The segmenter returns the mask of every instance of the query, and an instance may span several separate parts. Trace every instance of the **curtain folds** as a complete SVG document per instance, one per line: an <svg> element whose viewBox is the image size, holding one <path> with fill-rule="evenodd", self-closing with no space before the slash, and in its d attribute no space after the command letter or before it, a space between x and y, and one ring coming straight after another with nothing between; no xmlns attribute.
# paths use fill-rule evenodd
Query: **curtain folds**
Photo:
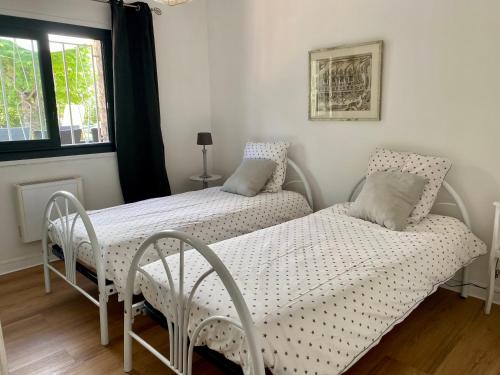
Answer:
<svg viewBox="0 0 500 375"><path fill-rule="evenodd" d="M113 71L114 87L115 135L120 182L125 203L169 195L171 192L166 170L164 148L161 130L155 47L152 17L148 4L141 2L134 3L139 8L123 7L123 1L111 0L112 18Z"/></svg>

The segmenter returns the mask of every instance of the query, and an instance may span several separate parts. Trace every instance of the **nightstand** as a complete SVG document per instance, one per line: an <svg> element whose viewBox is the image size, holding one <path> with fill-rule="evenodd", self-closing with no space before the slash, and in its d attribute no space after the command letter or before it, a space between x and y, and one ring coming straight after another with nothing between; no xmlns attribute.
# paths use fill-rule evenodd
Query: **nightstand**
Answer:
<svg viewBox="0 0 500 375"><path fill-rule="evenodd" d="M485 307L485 313L488 314L490 313L495 290L495 282L497 274L497 264L500 258L500 202L494 202L495 210L494 224L493 233L492 243L490 251L489 262L489 279L488 292L487 299Z"/></svg>
<svg viewBox="0 0 500 375"><path fill-rule="evenodd" d="M190 177L190 180L194 181L198 181L202 182L203 189L207 188L209 182L214 182L219 180L223 177L221 175L213 174L212 174L208 176L210 177L204 177L200 175L194 175Z"/></svg>
<svg viewBox="0 0 500 375"><path fill-rule="evenodd" d="M2 331L1 322L0 325L0 374L8 374L7 369L7 361L6 357L4 341Z"/></svg>

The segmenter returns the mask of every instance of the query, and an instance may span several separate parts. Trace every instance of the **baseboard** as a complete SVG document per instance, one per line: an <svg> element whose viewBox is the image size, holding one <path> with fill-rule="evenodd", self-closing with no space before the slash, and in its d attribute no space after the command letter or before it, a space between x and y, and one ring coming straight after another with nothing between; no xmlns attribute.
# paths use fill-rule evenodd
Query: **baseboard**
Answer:
<svg viewBox="0 0 500 375"><path fill-rule="evenodd" d="M43 262L41 254L34 254L30 255L11 259L7 261L0 262L0 275L2 275L22 270L36 266L41 265ZM51 255L50 261L56 260Z"/></svg>

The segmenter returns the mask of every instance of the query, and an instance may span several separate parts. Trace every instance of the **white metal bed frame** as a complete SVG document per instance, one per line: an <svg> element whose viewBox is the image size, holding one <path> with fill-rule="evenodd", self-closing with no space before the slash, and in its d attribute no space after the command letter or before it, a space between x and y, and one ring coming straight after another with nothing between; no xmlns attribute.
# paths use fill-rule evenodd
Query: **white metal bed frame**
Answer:
<svg viewBox="0 0 500 375"><path fill-rule="evenodd" d="M184 374L191 375L191 358L193 346L200 331L207 323L218 319L227 321L243 329L251 352L251 363L256 374L264 374L263 360L258 346L255 337L254 326L241 293L231 276L228 270L212 250L202 242L191 237L181 232L165 231L154 235L144 242L134 259L133 264L129 272L125 304L124 327L124 370L129 373L132 369L132 343L134 339L147 349L177 374ZM174 310L175 316L174 322L167 322L170 345L170 360L165 357L132 330L134 316L143 312L145 300L136 304L132 304L133 291L137 273L143 274L156 289L156 293L162 300L161 306L167 306L167 294L161 291L157 284L147 272L138 265L143 254L152 244L160 256L167 277L169 289L173 296L176 305ZM187 343L189 315L193 296L199 286L207 276L216 270L237 309L241 325L233 320L220 316L207 317L195 330L188 350ZM166 260L157 247L157 241L164 238L177 238L181 244L185 242L201 253L213 267L197 280L186 302L183 291L184 261L183 250L179 256L179 291L177 292ZM466 207L462 199L449 183L444 181L442 187L452 197L452 202L436 202L435 206L443 205L457 207L466 226L471 229L470 218ZM349 196L350 203L354 200L359 192L366 178L364 176L355 186ZM467 286L468 278L467 267L463 267L463 283L461 295L464 299L468 294ZM167 320L167 311L160 311ZM175 331L175 327L182 327L182 332Z"/></svg>
<svg viewBox="0 0 500 375"><path fill-rule="evenodd" d="M114 283L106 283L104 260L101 253L99 243L89 216L82 205L75 196L68 192L61 191L55 193L49 198L44 215L42 234L42 242L45 288L47 294L51 292L50 270L55 273L91 301L99 308L100 324L100 336L102 345L107 345L109 341L107 307L109 297L117 293ZM79 247L86 243L91 246L95 259L98 290L98 300L77 285L76 278L77 271L76 267ZM63 273L50 264L49 253L49 231L53 228L61 246L65 264ZM285 182L283 186L302 184L305 196L312 210L313 208L313 200L310 186L302 170L294 161L287 159L288 165L296 175L296 178ZM82 241L74 247L73 238L75 225L78 219L82 220L88 236L89 241ZM58 220L62 224L60 229L54 222ZM68 215L75 211L74 217L70 220Z"/></svg>
<svg viewBox="0 0 500 375"><path fill-rule="evenodd" d="M51 293L51 288L50 271L55 273L96 305L99 309L101 344L106 346L109 342L108 326L107 303L110 296L117 293L116 289L113 284L106 284L104 263L101 254L100 249L96 235L88 214L75 196L68 192L60 191L53 194L49 199L44 215L42 234L42 241L44 272L45 289L46 293ZM95 298L86 291L77 285L76 274L77 255L79 249L83 244L87 244L91 246L96 262L96 271L98 282L98 299ZM53 228L64 253L64 274L49 263L49 249L48 251L49 231ZM81 241L75 247L73 242L74 228L78 218L82 220L89 239L88 241ZM56 216L61 224L61 229L55 224L53 217ZM70 219L69 214L74 211L74 216Z"/></svg>
<svg viewBox="0 0 500 375"><path fill-rule="evenodd" d="M192 358L193 350L199 334L206 325L215 321L224 321L243 331L247 341L251 373L255 375L264 375L265 371L263 359L251 315L244 299L238 287L229 271L217 255L206 245L201 241L180 231L170 231L166 230L153 235L142 244L135 256L128 274L124 308L124 372L132 372L132 344L134 339L177 374L192 375ZM142 274L155 286L157 295L163 300L162 306L166 306L169 293L174 303L174 318L171 322L166 311L161 311L166 318L169 340L169 359L161 354L146 341L133 331L133 318L144 310L144 301L132 305L135 280L138 273ZM217 274L232 300L239 317L239 321L221 315L208 317L198 324L191 337L187 337L191 309L193 298L200 284L212 273ZM188 245L201 254L209 264L211 268L202 274L196 282L186 298L184 292L184 268L190 266L185 264L184 251L184 244ZM169 289L168 293L161 290L151 277L139 264L144 252L153 247L162 263L168 282ZM179 265L178 288L174 283L167 259L159 249L158 241L169 238L179 240Z"/></svg>
<svg viewBox="0 0 500 375"><path fill-rule="evenodd" d="M489 279L487 293L487 297L484 310L486 315L490 314L494 296L495 292L495 281L497 277L497 263L500 259L500 202L496 200L493 204L495 207L493 234L492 242L489 255Z"/></svg>
<svg viewBox="0 0 500 375"><path fill-rule="evenodd" d="M287 161L288 166L291 167L297 176L297 178L284 182L283 187L287 187L291 185L302 184L304 189L304 194L306 198L311 209L314 210L314 205L311 188L307 179L304 173L298 165L292 160L288 158Z"/></svg>
<svg viewBox="0 0 500 375"><path fill-rule="evenodd" d="M471 220L467 209L461 197L456 191L447 181L443 181L442 186L446 192L450 195L453 201L451 202L444 202L436 201L433 206L448 206L455 207L459 210L462 220L467 227L472 230ZM467 298L469 293L469 268L467 264L462 270L462 275L461 298ZM366 179L366 176L359 180L351 192L349 196L349 202L353 202L361 189Z"/></svg>

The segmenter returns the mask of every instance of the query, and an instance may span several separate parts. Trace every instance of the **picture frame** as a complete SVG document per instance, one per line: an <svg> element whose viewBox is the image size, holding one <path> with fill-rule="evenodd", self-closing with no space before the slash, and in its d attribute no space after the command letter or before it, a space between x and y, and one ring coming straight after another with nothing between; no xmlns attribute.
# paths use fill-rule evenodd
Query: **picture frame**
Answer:
<svg viewBox="0 0 500 375"><path fill-rule="evenodd" d="M379 121L381 117L381 95L383 48L383 40L338 46L330 48L314 50L309 52L309 120L372 121Z"/></svg>

